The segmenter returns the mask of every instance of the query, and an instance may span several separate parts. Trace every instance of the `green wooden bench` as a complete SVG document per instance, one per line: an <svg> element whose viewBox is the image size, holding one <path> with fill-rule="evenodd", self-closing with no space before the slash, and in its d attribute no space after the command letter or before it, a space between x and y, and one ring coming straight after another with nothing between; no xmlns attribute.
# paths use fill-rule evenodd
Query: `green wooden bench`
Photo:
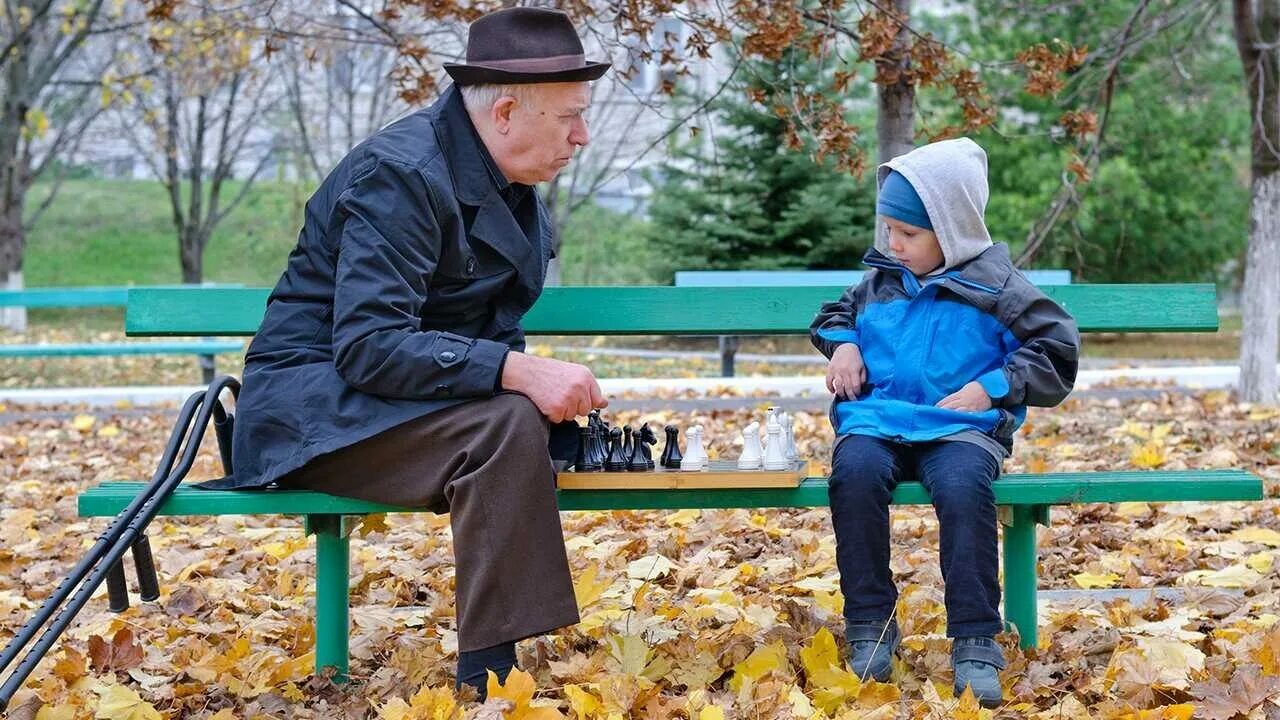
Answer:
<svg viewBox="0 0 1280 720"><path fill-rule="evenodd" d="M717 334L804 334L820 303L838 296L843 288L748 287L734 288L617 287L613 288L548 288L524 321L527 333L544 335ZM1002 476L994 487L1003 525L1005 614L1026 648L1036 645L1037 587L1036 524L1048 524L1050 506L1097 502L1244 501L1262 499L1262 480L1243 470L1058 473ZM335 666L340 673L347 671L349 620L349 533L354 515L408 510L302 491L206 491L183 486L160 508L160 514L182 516L277 514L304 516L306 531L317 535L316 620L316 667ZM1178 332L1215 330L1218 323L1213 285L1081 285L1044 287L1044 291L1074 314L1082 330L1097 332ZM252 289L173 292L143 289L130 291L126 322L129 336L203 335L253 335L262 317L268 290ZM558 492L561 510L801 507L827 506L827 479L814 476L795 488L700 490L568 490ZM135 482L106 482L79 495L79 513L85 516L112 516L121 511L143 486ZM918 482L899 484L893 500L904 505L929 503L928 494Z"/></svg>
<svg viewBox="0 0 1280 720"><path fill-rule="evenodd" d="M203 338L198 340L137 343L42 343L22 344L0 343L0 358L12 358L181 354L198 356L204 382L210 382L216 371L214 355L219 354L244 352L243 342ZM0 307L53 308L126 307L129 288L120 286L106 287L82 287L36 288L21 290L0 290Z"/></svg>

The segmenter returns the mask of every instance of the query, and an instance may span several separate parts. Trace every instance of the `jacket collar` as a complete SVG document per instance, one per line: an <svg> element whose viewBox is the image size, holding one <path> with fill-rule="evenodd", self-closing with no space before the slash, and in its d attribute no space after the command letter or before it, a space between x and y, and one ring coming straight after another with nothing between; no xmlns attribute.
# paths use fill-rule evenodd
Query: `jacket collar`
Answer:
<svg viewBox="0 0 1280 720"><path fill-rule="evenodd" d="M1007 244L995 243L976 257L939 275L920 279L899 262L871 247L862 259L866 265L882 270L899 272L902 284L913 297L925 284L938 283L967 299L976 306L984 309L994 306L995 300L1007 282L1012 270Z"/></svg>
<svg viewBox="0 0 1280 720"><path fill-rule="evenodd" d="M458 87L454 84L431 109L438 115L434 125L438 143L452 177L457 202L478 208L468 229L470 236L489 246L506 258L516 270L521 283L540 290L544 276L543 257L549 255L549 248L546 244L540 201L531 188L512 184L505 179L476 131L466 110ZM535 208L527 222L531 227L521 227L507 202L506 195L522 188L535 196L522 201L535 203Z"/></svg>
<svg viewBox="0 0 1280 720"><path fill-rule="evenodd" d="M434 123L440 148L446 158L455 183L455 194L459 201L474 206L484 205L492 191L506 191L511 185L498 168L491 154L480 138L466 110L458 87L454 85L449 88L434 107L439 119Z"/></svg>

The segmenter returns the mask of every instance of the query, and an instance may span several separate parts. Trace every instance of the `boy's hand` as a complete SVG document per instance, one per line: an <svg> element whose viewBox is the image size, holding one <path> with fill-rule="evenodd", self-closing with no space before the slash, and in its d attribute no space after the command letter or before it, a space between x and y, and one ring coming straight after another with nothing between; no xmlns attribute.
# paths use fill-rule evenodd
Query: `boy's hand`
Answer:
<svg viewBox="0 0 1280 720"><path fill-rule="evenodd" d="M992 401L981 384L976 381L971 381L958 391L945 397L936 404L936 407L969 412L980 412L992 408Z"/></svg>
<svg viewBox="0 0 1280 720"><path fill-rule="evenodd" d="M826 387L836 396L851 399L856 398L866 380L867 375L865 366L859 348L851 343L846 343L839 346L834 353L829 364L826 377Z"/></svg>

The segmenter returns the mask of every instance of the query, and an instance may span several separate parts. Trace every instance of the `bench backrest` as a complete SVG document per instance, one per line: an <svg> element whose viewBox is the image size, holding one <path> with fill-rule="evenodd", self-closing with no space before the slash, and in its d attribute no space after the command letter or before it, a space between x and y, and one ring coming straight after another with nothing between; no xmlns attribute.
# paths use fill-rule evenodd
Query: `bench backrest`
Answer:
<svg viewBox="0 0 1280 720"><path fill-rule="evenodd" d="M821 303L838 298L844 287L737 287L721 288L633 287L548 287L522 323L529 334L554 335L700 335L805 334ZM1215 287L1210 284L1047 285L1042 290L1074 315L1082 332L1212 332L1218 329ZM253 335L260 324L270 290L263 288L208 288L168 289L143 288L129 290L125 331L131 336Z"/></svg>
<svg viewBox="0 0 1280 720"><path fill-rule="evenodd" d="M0 290L0 307L52 308L59 307L123 307L127 306L128 292L132 289L139 289L129 286L80 286L76 287L51 287L31 288L20 290ZM226 288L241 288L242 284L207 284L199 286L167 285L149 286L153 288L164 289L196 288L201 289L221 287Z"/></svg>
<svg viewBox="0 0 1280 720"><path fill-rule="evenodd" d="M790 287L813 286L849 286L861 281L864 270L692 270L694 271L675 271L674 283L675 287L736 287L786 286ZM1039 286L1072 284L1071 271L1064 269L1034 269L1022 271L1024 275L1033 283Z"/></svg>

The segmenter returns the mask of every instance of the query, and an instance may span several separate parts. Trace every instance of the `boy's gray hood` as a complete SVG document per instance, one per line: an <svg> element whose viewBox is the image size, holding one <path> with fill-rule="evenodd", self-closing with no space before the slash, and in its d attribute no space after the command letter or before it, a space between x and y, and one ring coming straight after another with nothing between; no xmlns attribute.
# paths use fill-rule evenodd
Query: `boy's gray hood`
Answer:
<svg viewBox="0 0 1280 720"><path fill-rule="evenodd" d="M984 213L989 193L987 179L987 157L983 149L967 137L926 144L877 167L877 186L881 186L891 170L896 170L910 182L922 200L944 255L944 266L934 272L940 272L970 261L993 244L984 221ZM887 235L882 229L883 223L877 221L876 249L890 256Z"/></svg>

